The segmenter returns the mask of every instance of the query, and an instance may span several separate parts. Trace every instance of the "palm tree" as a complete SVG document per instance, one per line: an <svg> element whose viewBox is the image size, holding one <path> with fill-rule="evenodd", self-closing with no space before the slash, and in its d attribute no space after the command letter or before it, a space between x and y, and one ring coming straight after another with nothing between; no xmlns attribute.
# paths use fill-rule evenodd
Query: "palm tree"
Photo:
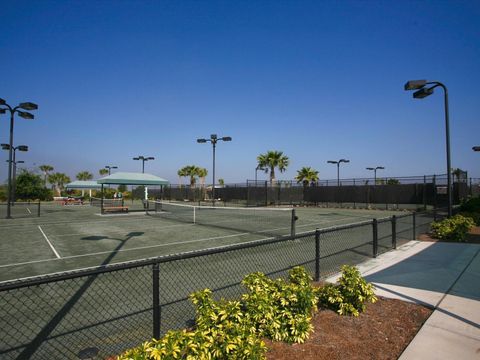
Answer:
<svg viewBox="0 0 480 360"><path fill-rule="evenodd" d="M177 173L177 174L179 177L179 183L181 187L182 185L182 177L185 177L189 175L187 174L185 169L186 167L183 168L179 169Z"/></svg>
<svg viewBox="0 0 480 360"><path fill-rule="evenodd" d="M102 177L103 176L107 175L109 171L108 170L108 169L103 168L99 170L99 173Z"/></svg>
<svg viewBox="0 0 480 360"><path fill-rule="evenodd" d="M200 168L195 165L187 165L180 169L177 173L180 176L186 177L190 177L190 186L191 188L195 187L196 179L197 176L199 176L199 172Z"/></svg>
<svg viewBox="0 0 480 360"><path fill-rule="evenodd" d="M82 171L77 174L76 177L78 180L85 181L93 179L93 174L87 171Z"/></svg>
<svg viewBox="0 0 480 360"><path fill-rule="evenodd" d="M61 192L63 189L65 184L70 182L71 181L69 177L66 174L62 173L54 173L50 175L49 174L48 180L56 189L58 196L61 196Z"/></svg>
<svg viewBox="0 0 480 360"><path fill-rule="evenodd" d="M459 182L460 182L462 176L465 172L461 169L459 168L457 168L452 170L452 173L456 179L457 184Z"/></svg>
<svg viewBox="0 0 480 360"><path fill-rule="evenodd" d="M87 171L81 171L83 172L79 172L76 176L77 179L80 180L85 181L94 179L93 178L93 174ZM82 189L82 198L84 195L84 189Z"/></svg>
<svg viewBox="0 0 480 360"><path fill-rule="evenodd" d="M297 170L297 176L294 178L298 181L296 182L298 183L302 182L305 189L307 187L309 183L313 182L317 182L319 179L319 172L310 167L303 167L299 170Z"/></svg>
<svg viewBox="0 0 480 360"><path fill-rule="evenodd" d="M208 174L208 170L205 168L198 168L197 173L198 177L199 176L202 189L205 185L205 179Z"/></svg>
<svg viewBox="0 0 480 360"><path fill-rule="evenodd" d="M265 154L261 154L257 157L258 167L260 169L264 169L265 173L268 173L270 170L270 181L271 183L275 182L275 167L281 172L285 171L289 164L289 158L285 155L284 155L282 151L269 151Z"/></svg>
<svg viewBox="0 0 480 360"><path fill-rule="evenodd" d="M54 170L54 167L50 165L46 165L40 165L39 168L43 173L44 175L44 186L46 189L47 180L47 176L48 178L49 172L50 172Z"/></svg>

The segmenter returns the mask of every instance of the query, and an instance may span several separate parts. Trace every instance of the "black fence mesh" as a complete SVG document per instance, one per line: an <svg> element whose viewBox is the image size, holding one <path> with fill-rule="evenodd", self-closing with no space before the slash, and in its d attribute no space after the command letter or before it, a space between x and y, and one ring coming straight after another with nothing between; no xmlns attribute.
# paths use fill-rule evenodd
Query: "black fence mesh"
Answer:
<svg viewBox="0 0 480 360"><path fill-rule="evenodd" d="M240 284L245 275L259 270L273 277L285 277L290 268L301 264L316 279L324 278L338 272L343 264L355 265L391 249L395 237L398 245L414 238L414 215L408 214L396 218L380 219L307 233L293 237L266 240L122 264L108 265L100 268L72 273L67 273L0 284L0 359L28 359L79 358L90 351L90 358L101 359L121 352L155 336L160 336L170 329L186 328L193 325L194 310L188 298L192 292L206 288L212 289L216 298L238 298L244 290ZM433 213L417 213L415 217L415 235L426 230L433 219Z"/></svg>

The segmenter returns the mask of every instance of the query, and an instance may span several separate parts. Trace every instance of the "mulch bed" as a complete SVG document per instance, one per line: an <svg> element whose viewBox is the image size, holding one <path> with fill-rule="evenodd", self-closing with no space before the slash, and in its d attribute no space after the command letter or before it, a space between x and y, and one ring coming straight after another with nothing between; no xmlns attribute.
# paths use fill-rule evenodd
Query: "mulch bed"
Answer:
<svg viewBox="0 0 480 360"><path fill-rule="evenodd" d="M432 312L432 309L419 305L398 300L379 297L376 303L367 305L367 310L358 317L348 316L341 316L330 310L321 310L316 313L313 319L313 323L315 330L304 344L295 344L291 345L284 343L266 341L268 349L267 359L272 360L282 359L287 360L300 359L305 360L314 359L319 360L326 359L330 360L339 359L397 359L408 345Z"/></svg>

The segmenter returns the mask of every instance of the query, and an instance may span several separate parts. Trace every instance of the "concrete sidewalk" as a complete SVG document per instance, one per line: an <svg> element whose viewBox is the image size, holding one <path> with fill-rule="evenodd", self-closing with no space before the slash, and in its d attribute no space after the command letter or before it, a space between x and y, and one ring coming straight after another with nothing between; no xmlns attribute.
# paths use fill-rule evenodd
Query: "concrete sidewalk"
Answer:
<svg viewBox="0 0 480 360"><path fill-rule="evenodd" d="M400 360L421 359L480 359L480 245L476 244L411 241L395 250L381 255L358 266L363 276L375 285L377 295L428 305L436 309L401 356Z"/></svg>

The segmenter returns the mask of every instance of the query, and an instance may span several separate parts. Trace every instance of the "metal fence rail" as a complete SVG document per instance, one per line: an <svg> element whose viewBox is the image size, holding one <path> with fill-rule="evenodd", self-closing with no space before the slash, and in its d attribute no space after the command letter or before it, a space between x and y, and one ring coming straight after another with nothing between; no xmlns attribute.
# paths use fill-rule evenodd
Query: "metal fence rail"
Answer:
<svg viewBox="0 0 480 360"><path fill-rule="evenodd" d="M168 330L187 327L193 325L194 309L187 297L193 292L205 288L212 289L216 297L237 298L243 290L240 284L244 276L252 272L261 271L273 277L285 277L290 267L303 265L316 281L336 273L343 264L355 265L406 242L427 229L433 218L433 213L416 213L324 229L285 238L263 240L230 246L113 265L79 271L40 277L0 284L0 359L43 359L62 358L77 359L87 352L98 355L90 358L104 358L121 352L153 337L159 337Z"/></svg>

